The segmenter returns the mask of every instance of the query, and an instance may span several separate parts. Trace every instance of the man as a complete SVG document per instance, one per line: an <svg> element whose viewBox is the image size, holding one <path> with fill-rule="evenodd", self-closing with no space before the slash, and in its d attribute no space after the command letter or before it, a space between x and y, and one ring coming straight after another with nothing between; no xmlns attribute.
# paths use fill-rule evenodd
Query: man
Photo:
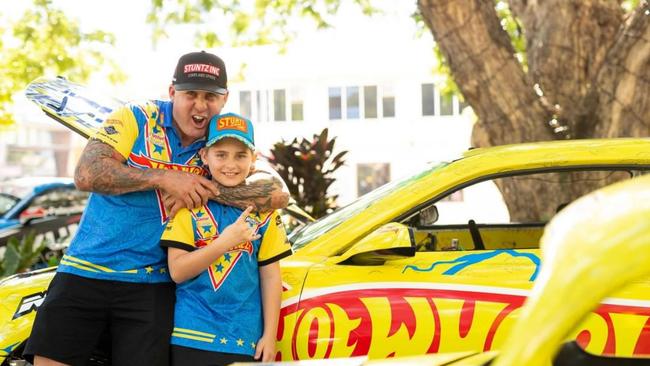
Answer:
<svg viewBox="0 0 650 366"><path fill-rule="evenodd" d="M85 364L101 335L107 332L111 335L112 365L168 365L169 335L173 324L174 288L167 270L165 254L158 244L168 218L182 208L194 208L205 204L209 198L240 207L251 205L261 211L287 206L288 194L282 192L282 182L275 177L236 187L217 187L206 177L198 152L204 145L208 123L212 116L220 113L228 98L226 69L223 61L215 55L204 52L192 52L179 59L169 91L170 101L150 101L140 104L129 104L113 112L103 124L99 132L88 143L75 170L75 182L78 188L92 192L79 228L50 285L46 299L39 309L25 355L34 355L35 366Z"/></svg>

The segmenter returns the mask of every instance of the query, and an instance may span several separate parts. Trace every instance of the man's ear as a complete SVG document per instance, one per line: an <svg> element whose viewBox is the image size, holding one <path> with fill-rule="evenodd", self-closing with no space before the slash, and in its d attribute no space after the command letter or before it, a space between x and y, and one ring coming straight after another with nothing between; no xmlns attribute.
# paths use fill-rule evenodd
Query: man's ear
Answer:
<svg viewBox="0 0 650 366"><path fill-rule="evenodd" d="M169 96L170 100L173 100L175 93L175 89L173 85L171 83L168 89Z"/></svg>

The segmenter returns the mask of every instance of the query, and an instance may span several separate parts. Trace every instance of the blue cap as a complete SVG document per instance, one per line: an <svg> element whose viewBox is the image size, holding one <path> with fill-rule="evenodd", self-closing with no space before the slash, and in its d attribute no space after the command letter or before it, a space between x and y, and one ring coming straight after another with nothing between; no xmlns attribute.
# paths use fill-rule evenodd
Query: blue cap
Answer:
<svg viewBox="0 0 650 366"><path fill-rule="evenodd" d="M222 139L227 137L234 138L242 142L253 151L255 151L254 134L253 124L249 119L234 113L215 115L209 122L208 133L208 140L206 144L206 147L210 146Z"/></svg>

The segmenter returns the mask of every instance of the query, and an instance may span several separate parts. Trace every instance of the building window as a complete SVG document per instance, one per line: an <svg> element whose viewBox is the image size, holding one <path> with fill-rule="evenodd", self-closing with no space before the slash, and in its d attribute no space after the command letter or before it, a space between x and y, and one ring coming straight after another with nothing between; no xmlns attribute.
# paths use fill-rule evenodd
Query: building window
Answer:
<svg viewBox="0 0 650 366"><path fill-rule="evenodd" d="M329 87L329 120L338 119L342 119L342 104L341 87Z"/></svg>
<svg viewBox="0 0 650 366"><path fill-rule="evenodd" d="M275 89L271 90L245 90L239 92L239 100L240 114L256 122L281 121L286 121L291 120L296 121L300 121L304 120L302 95L301 91L297 89L291 89L288 93L286 89Z"/></svg>
<svg viewBox="0 0 650 366"><path fill-rule="evenodd" d="M394 92L392 87L384 86L382 92L382 104L383 116L384 118L395 117L395 99Z"/></svg>
<svg viewBox="0 0 650 366"><path fill-rule="evenodd" d="M459 99L459 109L458 113L461 114L462 114L464 109L468 107L469 107L469 105L465 100L461 101Z"/></svg>
<svg viewBox="0 0 650 366"><path fill-rule="evenodd" d="M364 100L364 118L377 118L377 86L364 86L363 90Z"/></svg>
<svg viewBox="0 0 650 366"><path fill-rule="evenodd" d="M289 95L290 101L291 121L304 121L303 102L303 97L304 93L301 88L291 88Z"/></svg>
<svg viewBox="0 0 650 366"><path fill-rule="evenodd" d="M303 106L302 102L292 102L291 107L291 111L292 121L303 121L304 119L303 110Z"/></svg>
<svg viewBox="0 0 650 366"><path fill-rule="evenodd" d="M249 91L240 91L239 95L240 97L240 114L250 119L252 118L252 105L251 92Z"/></svg>
<svg viewBox="0 0 650 366"><path fill-rule="evenodd" d="M384 87L382 88L372 85L360 87L359 86L339 87L329 87L329 108L330 120L335 119L356 119L363 118L368 119L382 117L395 117L395 100L394 93L391 87ZM381 115L379 108L380 106L379 101L381 101Z"/></svg>
<svg viewBox="0 0 650 366"><path fill-rule="evenodd" d="M440 98L440 115L443 116L450 116L454 114L453 108L453 104L454 100L452 95L442 95L441 93Z"/></svg>
<svg viewBox="0 0 650 366"><path fill-rule="evenodd" d="M267 102L268 100L266 91L256 90L256 106L257 106L256 110L257 114L253 117L258 121L268 121L268 107Z"/></svg>
<svg viewBox="0 0 650 366"><path fill-rule="evenodd" d="M421 84L421 92L422 116L431 116L435 115L434 94L434 89L433 84Z"/></svg>
<svg viewBox="0 0 650 366"><path fill-rule="evenodd" d="M286 93L284 89L276 89L273 91L274 121L287 121L286 114Z"/></svg>
<svg viewBox="0 0 650 366"><path fill-rule="evenodd" d="M389 182L390 180L390 163L361 163L357 165L357 188L358 196L361 196Z"/></svg>
<svg viewBox="0 0 650 366"><path fill-rule="evenodd" d="M346 87L346 118L351 119L356 119L360 118L359 99L359 87Z"/></svg>

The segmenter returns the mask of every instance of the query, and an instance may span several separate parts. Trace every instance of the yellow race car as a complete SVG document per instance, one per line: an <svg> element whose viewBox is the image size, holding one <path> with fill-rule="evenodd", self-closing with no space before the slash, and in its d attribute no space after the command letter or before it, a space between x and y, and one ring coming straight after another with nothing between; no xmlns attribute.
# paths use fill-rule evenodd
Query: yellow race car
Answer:
<svg viewBox="0 0 650 366"><path fill-rule="evenodd" d="M647 173L650 169L650 139L609 139L532 143L471 150L450 161L431 164L411 176L388 183L327 216L294 231L290 237L295 254L282 260L283 298L278 335L278 360L300 360L362 356L377 359L433 353L476 352L502 349L521 311L521 307L541 274L540 240L546 224L572 195L559 193L542 203L535 195L519 196L516 192L535 183L540 191L568 181L571 190L591 190ZM650 355L650 280L636 282L608 298L577 326L569 330L566 340L575 339L581 348L593 354L626 357ZM0 358L19 359L22 347L29 334L34 315L43 300L53 269L12 276L0 282ZM534 211L510 212L506 204L513 198L543 208ZM569 272L582 265L579 254L556 270ZM510 193L509 200L502 199L497 186ZM105 364L107 357L99 352L96 364ZM571 278L575 286L580 286L581 277Z"/></svg>
<svg viewBox="0 0 650 366"><path fill-rule="evenodd" d="M650 175L604 188L581 198L560 215L556 216L546 228L541 243L544 266L537 281L504 345L499 351L477 352L459 352L394 358L382 360L368 360L365 356L321 361L317 365L358 366L487 366L509 366L513 365L544 366L633 366L650 365L650 357L623 357L597 356L584 351L573 342L563 343L569 334L595 309L610 301L606 296L619 296L631 282L647 281L650 271L650 180ZM303 361L274 362L274 366L304 366ZM251 363L237 363L232 366L256 365Z"/></svg>

